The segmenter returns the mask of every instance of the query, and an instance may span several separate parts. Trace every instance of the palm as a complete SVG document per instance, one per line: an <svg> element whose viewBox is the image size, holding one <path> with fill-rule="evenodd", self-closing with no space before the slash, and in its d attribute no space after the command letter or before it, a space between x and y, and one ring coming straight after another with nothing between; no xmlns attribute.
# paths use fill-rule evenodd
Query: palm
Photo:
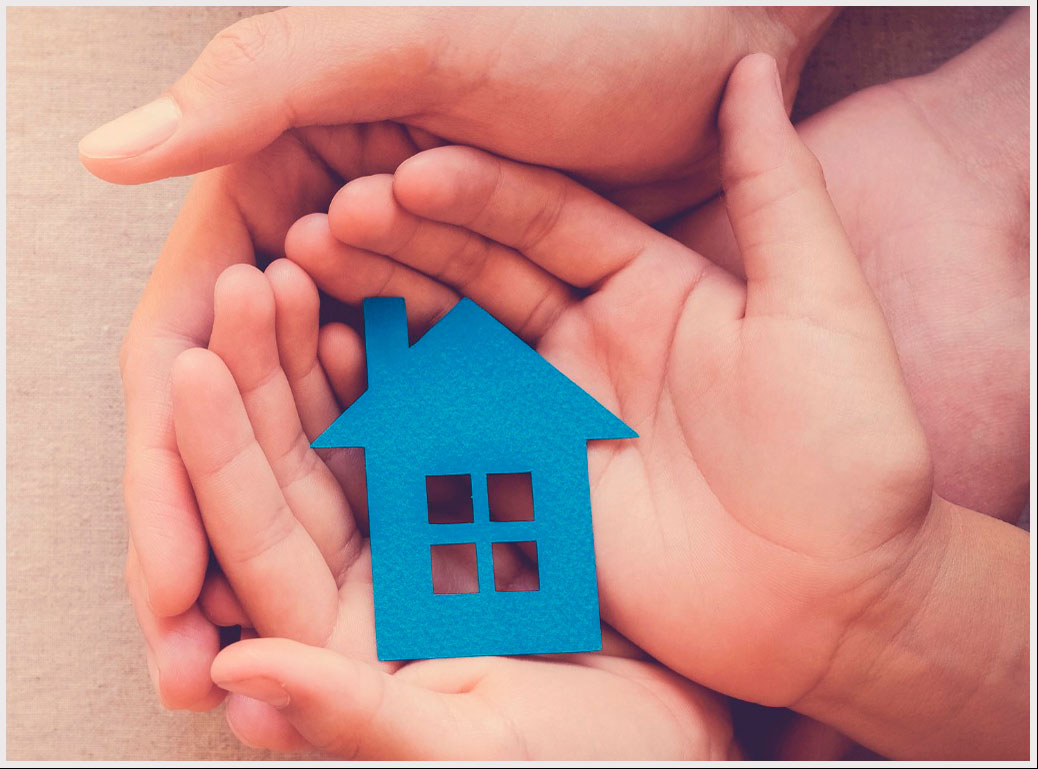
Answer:
<svg viewBox="0 0 1038 769"><path fill-rule="evenodd" d="M406 681L408 685L437 692L465 691L481 726L424 752L425 759L439 751L443 758L503 759L681 758L703 760L727 757L731 737L727 716L718 698L649 659L608 628L604 628L604 649L601 653L560 655L549 658L508 658L442 659L405 663L376 663L370 549L366 541L339 589L339 610L326 648L353 660L365 660ZM357 758L358 746L336 734L315 746L333 756ZM569 721L573 713L582 713L582 724L574 725ZM278 635L276 625L269 632Z"/></svg>
<svg viewBox="0 0 1038 769"><path fill-rule="evenodd" d="M590 468L603 617L657 657L684 673L723 691L778 704L792 702L813 683L844 628L829 622L805 623L802 610L808 594L836 599L888 565L888 554L874 551L920 517L930 500L925 481L917 489L919 504L894 511L884 508L886 498L856 512L858 526L848 535L847 518L838 511L855 487L828 488L833 507L813 520L803 511L801 489L791 488L785 497L774 493L803 465L856 467L857 489L876 489L900 458L884 456L883 413L905 411L905 403L878 401L868 394L889 370L888 361L863 362L863 344L848 348L847 338L793 319L739 319L746 293L739 283L714 269L701 278L687 268L698 256L674 245L643 253L637 262L610 278L603 289L559 317L541 339L538 350L578 382L599 384L596 393L640 433L637 441L591 445ZM774 665L767 676L745 664L747 659L779 659L787 648L797 648L801 659L817 659L820 666ZM842 607L848 620L871 594L862 594ZM803 377L820 360L828 361L825 376ZM801 437L804 419L817 426L815 435ZM724 624L713 621L720 605L728 608ZM818 404L816 414L805 416L803 404ZM771 575L788 574L780 585Z"/></svg>

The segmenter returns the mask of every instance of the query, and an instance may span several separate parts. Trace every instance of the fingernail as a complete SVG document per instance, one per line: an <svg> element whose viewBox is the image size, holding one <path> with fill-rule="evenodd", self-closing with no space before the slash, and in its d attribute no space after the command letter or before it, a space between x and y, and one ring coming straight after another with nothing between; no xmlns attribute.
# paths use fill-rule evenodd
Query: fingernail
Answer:
<svg viewBox="0 0 1038 769"><path fill-rule="evenodd" d="M79 153L84 157L111 159L135 157L165 142L176 130L181 117L180 109L172 98L164 96L119 117L95 130L82 139L79 145Z"/></svg>
<svg viewBox="0 0 1038 769"><path fill-rule="evenodd" d="M276 708L285 708L290 702L290 697L285 687L273 679L262 677L257 677L230 681L216 681L217 685L228 691L262 701Z"/></svg>

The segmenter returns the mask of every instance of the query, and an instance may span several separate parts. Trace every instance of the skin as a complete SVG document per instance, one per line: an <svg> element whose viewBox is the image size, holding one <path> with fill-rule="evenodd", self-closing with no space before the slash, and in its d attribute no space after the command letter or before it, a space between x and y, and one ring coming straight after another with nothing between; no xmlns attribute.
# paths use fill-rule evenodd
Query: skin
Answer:
<svg viewBox="0 0 1038 769"><path fill-rule="evenodd" d="M118 183L137 183L200 171L167 241L124 341L121 363L127 407L127 462L124 485L131 541L126 580L146 642L150 670L164 706L207 710L222 697L209 680L208 663L218 651L218 632L196 603L207 572L209 545L174 438L170 416L170 371L179 352L208 344L213 322L213 288L220 273L234 263L264 263L281 254L287 228L301 215L323 210L344 180L392 170L409 155L449 140L469 143L529 161L559 166L581 176L645 218L672 214L714 192L714 110L726 77L742 54L763 49L777 56L790 101L805 57L834 14L827 9L596 9L591 29L587 10L290 8L245 19L217 35L188 72L156 104L92 133L80 143L80 160L94 175Z"/></svg>
<svg viewBox="0 0 1038 769"><path fill-rule="evenodd" d="M439 148L409 159L392 176L355 180L338 193L327 216L308 216L290 231L286 249L326 291L342 296L404 295L419 330L443 315L462 293L481 303L638 431L639 441L591 447L589 455L603 619L670 668L725 693L773 706L789 706L833 724L868 746L894 757L1019 756L1026 752L1026 534L948 502L934 492L930 446L911 399L886 321L825 189L819 165L784 117L777 75L766 57L747 57L733 72L721 110L723 198L747 278L745 283L556 173L513 164L466 148ZM946 638L961 631L964 604L972 615L970 641L950 649Z"/></svg>
<svg viewBox="0 0 1038 769"><path fill-rule="evenodd" d="M1029 484L1028 387L1029 264L1028 21L1026 12L1018 12L984 40L929 75L896 81L857 93L798 125L798 133L823 165L830 194L869 282L879 299L905 370L907 384L932 448L937 492L956 503L1015 523L1026 502ZM743 275L739 251L721 201L713 202L668 228L668 233L735 273Z"/></svg>
<svg viewBox="0 0 1038 769"><path fill-rule="evenodd" d="M375 657L370 548L333 473L308 445L314 435L336 416L340 408L318 359L318 299L316 290L301 268L281 259L263 273L245 265L229 268L217 281L214 333L209 349L182 353L174 369L173 392L177 436L215 552L242 608L263 638L238 642L214 662L213 679L237 695L227 708L233 730L249 743L283 750L312 745L341 758L444 758L459 759L639 757L724 758L730 754L730 724L719 698L650 660L606 627L603 652L535 658L488 658L379 663ZM340 362L338 376L350 374Z"/></svg>
<svg viewBox="0 0 1038 769"><path fill-rule="evenodd" d="M933 451L936 491L953 502L1011 522L1017 521L1028 496L1029 420L1028 353L1029 150L1028 145L1027 14L1013 14L1000 29L931 74L882 85L853 95L797 125L798 133L822 164L832 199L891 329L910 391ZM721 199L668 226L667 233L741 276L741 259ZM801 717L777 739L760 746L760 755L796 760L848 757L855 745L833 729ZM773 734L772 722L790 724L791 713L752 710L745 735Z"/></svg>

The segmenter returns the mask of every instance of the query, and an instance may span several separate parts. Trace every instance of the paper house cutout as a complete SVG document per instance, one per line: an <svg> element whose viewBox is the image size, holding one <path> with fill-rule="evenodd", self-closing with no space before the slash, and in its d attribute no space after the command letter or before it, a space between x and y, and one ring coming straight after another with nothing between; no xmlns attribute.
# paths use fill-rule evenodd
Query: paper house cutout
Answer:
<svg viewBox="0 0 1038 769"><path fill-rule="evenodd" d="M368 389L313 443L314 448L363 447L365 455L378 658L382 660L590 651L601 649L601 640L587 462L587 440L633 438L637 434L470 299L464 299L413 345L409 346L404 299L371 297L363 302ZM475 543L479 592L447 594L433 592L431 557L432 545ZM487 475L529 472L533 494L533 521L492 521L488 510ZM495 590L492 544L503 542L536 542L538 590ZM465 475L471 479L471 523L431 523L428 514L427 477Z"/></svg>

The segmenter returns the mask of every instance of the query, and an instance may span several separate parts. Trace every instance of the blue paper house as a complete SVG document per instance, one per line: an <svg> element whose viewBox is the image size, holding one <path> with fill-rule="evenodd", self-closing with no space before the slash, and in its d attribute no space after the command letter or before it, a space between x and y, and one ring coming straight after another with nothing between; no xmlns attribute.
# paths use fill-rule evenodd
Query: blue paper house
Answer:
<svg viewBox="0 0 1038 769"><path fill-rule="evenodd" d="M376 298L363 302L368 388L312 445L316 447L363 447L365 455L378 657L383 660L466 656L596 651L601 645L587 460L587 440L633 438L637 434L472 301L464 299L413 345L409 346L404 299ZM471 543L475 545L478 592L434 593L431 566L434 546ZM538 575L537 590L499 590L495 588L493 543L535 543ZM466 475L471 489L471 517L467 522L441 523L430 521L429 478ZM501 474L514 474L532 486L533 520L492 520L488 484Z"/></svg>

